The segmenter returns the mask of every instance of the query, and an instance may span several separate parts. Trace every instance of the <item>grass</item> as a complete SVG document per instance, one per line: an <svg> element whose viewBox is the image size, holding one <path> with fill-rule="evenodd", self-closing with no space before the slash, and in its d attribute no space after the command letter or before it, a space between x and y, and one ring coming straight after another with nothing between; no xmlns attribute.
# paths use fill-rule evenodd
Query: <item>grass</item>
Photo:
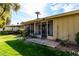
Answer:
<svg viewBox="0 0 79 59"><path fill-rule="evenodd" d="M27 42L26 45L23 41L17 40L17 39L15 35L2 35L4 36L0 36L0 56L70 56L68 55L72 56L70 55L76 55L76 54L68 52L64 52L57 49L52 48L54 49L48 49L50 48L46 46L33 43L31 43Z"/></svg>
<svg viewBox="0 0 79 59"><path fill-rule="evenodd" d="M0 42L10 41L15 40L16 40L15 36L16 37L15 35L0 35Z"/></svg>
<svg viewBox="0 0 79 59"><path fill-rule="evenodd" d="M14 55L12 56L18 55L22 55L14 49L9 45L5 42L9 41L16 40L15 35L1 35L0 38L0 56L7 56Z"/></svg>

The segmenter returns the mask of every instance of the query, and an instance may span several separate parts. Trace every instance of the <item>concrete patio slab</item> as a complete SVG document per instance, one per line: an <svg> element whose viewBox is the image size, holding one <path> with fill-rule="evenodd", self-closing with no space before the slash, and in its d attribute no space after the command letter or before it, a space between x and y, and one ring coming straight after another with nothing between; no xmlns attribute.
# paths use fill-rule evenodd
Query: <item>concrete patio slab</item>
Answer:
<svg viewBox="0 0 79 59"><path fill-rule="evenodd" d="M61 43L57 42L51 40L45 39L33 38L29 38L25 40L31 42L32 42L44 45L49 46L55 48L59 46L60 44Z"/></svg>

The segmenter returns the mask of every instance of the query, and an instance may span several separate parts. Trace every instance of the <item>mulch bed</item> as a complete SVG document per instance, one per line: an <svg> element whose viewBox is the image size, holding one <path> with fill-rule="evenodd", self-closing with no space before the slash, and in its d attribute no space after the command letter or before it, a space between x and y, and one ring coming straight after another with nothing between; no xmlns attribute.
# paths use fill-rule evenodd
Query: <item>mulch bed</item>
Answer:
<svg viewBox="0 0 79 59"><path fill-rule="evenodd" d="M65 46L59 45L57 48L64 51L72 51L79 52L79 46L74 44L68 44Z"/></svg>

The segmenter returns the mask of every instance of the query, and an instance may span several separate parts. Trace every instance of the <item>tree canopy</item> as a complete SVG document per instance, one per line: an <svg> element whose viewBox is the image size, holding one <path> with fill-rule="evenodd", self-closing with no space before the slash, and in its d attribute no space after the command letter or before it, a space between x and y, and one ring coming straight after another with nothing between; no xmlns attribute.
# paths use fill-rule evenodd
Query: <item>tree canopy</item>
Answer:
<svg viewBox="0 0 79 59"><path fill-rule="evenodd" d="M11 20L11 15L12 13L11 12L12 10L17 12L20 8L20 4L16 3L0 3L0 27L4 27L6 25L10 24Z"/></svg>

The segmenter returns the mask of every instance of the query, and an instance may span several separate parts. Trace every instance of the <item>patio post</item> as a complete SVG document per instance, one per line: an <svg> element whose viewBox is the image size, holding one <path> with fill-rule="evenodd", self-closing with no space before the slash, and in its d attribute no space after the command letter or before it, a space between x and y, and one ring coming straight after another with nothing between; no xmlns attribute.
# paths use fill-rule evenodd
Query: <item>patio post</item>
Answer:
<svg viewBox="0 0 79 59"><path fill-rule="evenodd" d="M47 32L47 37L48 35L48 21L46 22Z"/></svg>
<svg viewBox="0 0 79 59"><path fill-rule="evenodd" d="M40 30L41 39L42 37L42 22L40 22L40 26L41 30L40 28L41 32Z"/></svg>
<svg viewBox="0 0 79 59"><path fill-rule="evenodd" d="M31 34L31 24L29 24L30 30L30 36Z"/></svg>
<svg viewBox="0 0 79 59"><path fill-rule="evenodd" d="M34 21L34 36L36 32L36 23Z"/></svg>

